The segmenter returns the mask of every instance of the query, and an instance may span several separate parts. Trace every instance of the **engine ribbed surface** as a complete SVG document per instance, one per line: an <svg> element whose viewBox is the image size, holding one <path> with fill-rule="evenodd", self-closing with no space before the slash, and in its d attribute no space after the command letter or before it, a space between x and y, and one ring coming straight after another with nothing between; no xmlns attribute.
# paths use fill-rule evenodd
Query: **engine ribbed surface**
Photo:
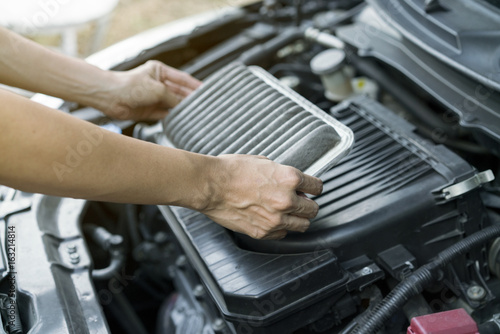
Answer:
<svg viewBox="0 0 500 334"><path fill-rule="evenodd" d="M336 114L337 119L352 129L355 134L356 142L349 156L342 160L339 164L323 174L324 188L322 195L315 199L320 206L320 210L316 219L317 220L334 215L356 205L363 205L367 207L375 198L384 196L424 177L428 173L434 172L428 161L429 157L424 152L416 152L418 148L407 141L403 144L394 138L397 134L387 135L388 127L384 132L380 130L381 125L367 115L363 118L359 109L355 113L354 106L349 109L345 109Z"/></svg>

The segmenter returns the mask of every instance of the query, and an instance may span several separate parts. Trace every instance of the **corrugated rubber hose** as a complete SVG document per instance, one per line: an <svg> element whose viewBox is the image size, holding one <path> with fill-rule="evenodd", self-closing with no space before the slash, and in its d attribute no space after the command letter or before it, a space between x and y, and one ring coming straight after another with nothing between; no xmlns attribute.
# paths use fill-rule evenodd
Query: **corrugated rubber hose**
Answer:
<svg viewBox="0 0 500 334"><path fill-rule="evenodd" d="M402 308L407 301L414 296L422 292L424 288L439 278L441 268L442 269L458 256L466 254L470 250L487 242L492 239L500 236L500 225L493 225L473 234L441 252L433 261L421 267L408 277L397 285L384 299L365 315L360 317L355 325L350 323L342 333L359 334L371 334L377 333L395 312Z"/></svg>

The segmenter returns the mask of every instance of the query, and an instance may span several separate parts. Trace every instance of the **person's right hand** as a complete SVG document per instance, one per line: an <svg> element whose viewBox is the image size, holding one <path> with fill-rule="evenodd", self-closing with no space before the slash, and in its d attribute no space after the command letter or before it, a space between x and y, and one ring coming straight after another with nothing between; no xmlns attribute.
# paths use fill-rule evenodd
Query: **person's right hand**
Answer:
<svg viewBox="0 0 500 334"><path fill-rule="evenodd" d="M287 231L293 231L304 232L310 225L309 219L314 218L319 208L316 202L306 197L304 193L319 195L322 191L322 181L318 178L307 175L295 168L278 164L264 157L244 155L227 155L218 157L219 161L214 183L209 191L212 195L208 205L200 210L214 221L231 230L245 234L257 239L280 239L286 236Z"/></svg>

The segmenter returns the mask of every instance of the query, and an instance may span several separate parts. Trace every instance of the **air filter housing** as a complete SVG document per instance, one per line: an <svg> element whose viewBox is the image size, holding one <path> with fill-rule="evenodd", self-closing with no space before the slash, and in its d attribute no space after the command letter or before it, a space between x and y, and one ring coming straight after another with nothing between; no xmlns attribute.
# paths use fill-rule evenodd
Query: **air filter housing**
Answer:
<svg viewBox="0 0 500 334"><path fill-rule="evenodd" d="M416 268L430 261L437 253L483 228L486 222L477 189L451 199L444 199L442 190L468 179L478 173L468 163L446 148L423 139L415 133L416 128L370 98L360 96L339 104L330 111L336 118L354 131L356 142L350 155L321 176L324 182L323 194L315 198L320 206L319 214L305 233L290 233L282 240L257 240L235 233L231 233L202 214L185 208L160 206L160 210L224 319L234 324L238 333L270 334L275 333L288 333L321 318L335 306L341 319L357 312L349 293L361 290L383 278L385 274L378 264L395 277L400 277L411 266ZM467 296L465 289L472 281L478 281L478 273L487 278L488 270L484 246L460 257L444 273L447 282L465 282L460 285L462 295ZM366 267L370 273L363 272Z"/></svg>
<svg viewBox="0 0 500 334"><path fill-rule="evenodd" d="M238 63L232 63L208 78L202 86L171 111L164 121L164 137L159 143L198 153L211 155L230 154L243 154L262 155L282 164L293 166L311 175L318 175L327 170L349 152L353 142L353 134L348 128L289 88L283 86L267 72L258 67L247 67Z"/></svg>

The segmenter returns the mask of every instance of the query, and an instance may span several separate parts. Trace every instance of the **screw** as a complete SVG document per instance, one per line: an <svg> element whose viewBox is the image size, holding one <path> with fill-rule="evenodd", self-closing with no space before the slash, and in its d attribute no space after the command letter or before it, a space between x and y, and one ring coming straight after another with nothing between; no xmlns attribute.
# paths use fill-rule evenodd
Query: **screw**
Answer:
<svg viewBox="0 0 500 334"><path fill-rule="evenodd" d="M185 255L180 255L176 260L176 264L178 267L182 269L186 267L187 261L187 260Z"/></svg>
<svg viewBox="0 0 500 334"><path fill-rule="evenodd" d="M168 240L169 237L167 233L163 232L159 232L154 235L154 241L159 244L165 244Z"/></svg>
<svg viewBox="0 0 500 334"><path fill-rule="evenodd" d="M222 331L225 327L225 322L220 318L216 318L212 324L212 328L214 332L219 333L223 332Z"/></svg>
<svg viewBox="0 0 500 334"><path fill-rule="evenodd" d="M71 253L70 256L70 262L73 264L78 264L80 262L80 258L79 254L75 252L76 253Z"/></svg>
<svg viewBox="0 0 500 334"><path fill-rule="evenodd" d="M474 301L481 301L486 295L486 291L483 287L476 285L471 285L467 290L467 294L470 299Z"/></svg>
<svg viewBox="0 0 500 334"><path fill-rule="evenodd" d="M196 285L193 291L194 296L198 299L200 299L204 296L205 292L205 290L201 284L197 284L199 285Z"/></svg>
<svg viewBox="0 0 500 334"><path fill-rule="evenodd" d="M374 272L373 271L372 269L368 267L364 267L361 271L361 275L366 276L364 275L368 275Z"/></svg>

